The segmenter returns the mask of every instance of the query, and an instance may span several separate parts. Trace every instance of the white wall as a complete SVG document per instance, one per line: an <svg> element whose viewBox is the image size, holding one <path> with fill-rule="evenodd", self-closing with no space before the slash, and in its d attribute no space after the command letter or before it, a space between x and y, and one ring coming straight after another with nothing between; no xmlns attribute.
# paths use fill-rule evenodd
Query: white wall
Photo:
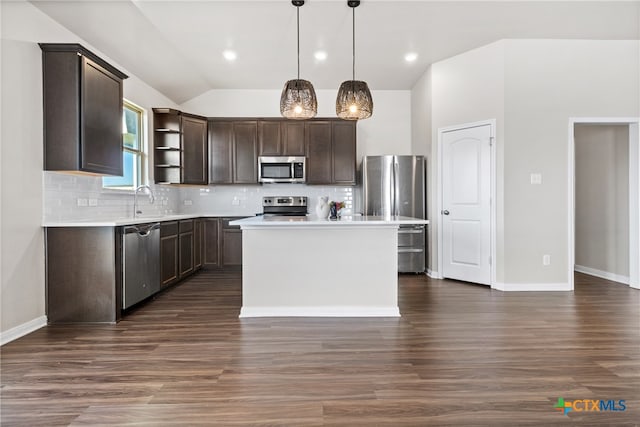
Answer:
<svg viewBox="0 0 640 427"><path fill-rule="evenodd" d="M497 249L496 270L498 283L516 285L509 288L516 289L522 284L567 284L568 217L568 125L570 117L637 117L640 113L640 58L638 41L530 40L503 40L432 65L432 157L437 159L437 128L493 118L497 119ZM436 241L431 239L430 266L437 266ZM543 185L530 185L530 175L534 172L543 174ZM438 217L434 209L435 201L432 196L430 214L436 228ZM551 255L551 266L542 266L543 254ZM435 182L436 168L432 168L431 181Z"/></svg>
<svg viewBox="0 0 640 427"><path fill-rule="evenodd" d="M126 73L125 69L57 23L27 2L1 2L2 70L2 133L1 159L2 163L1 180L2 189L1 240L1 306L0 329L3 341L26 325L30 327L41 323L45 312L44 251L42 224L44 211L43 204L44 175L42 171L42 78L41 51L36 42L67 42L80 43ZM158 105L175 106L166 98L131 74L124 84L124 94L126 98L145 108ZM61 192L59 202L73 205L75 191L83 191L88 186L96 189L99 178L78 177L85 184L78 186L67 186L68 175L50 174L47 189L56 188ZM122 194L122 200L130 201L131 194ZM47 201L56 201L55 196L48 195Z"/></svg>
<svg viewBox="0 0 640 427"><path fill-rule="evenodd" d="M437 185L438 129L461 124L493 119L497 120L496 141L498 157L497 172L498 176L497 219L498 224L497 237L497 258L501 258L503 250L503 237L502 192L501 177L503 173L504 133L504 42L499 41L432 65L431 69L432 91L432 141L431 151L432 165L430 179L433 186ZM432 222L430 226L433 238L429 241L430 265L431 270L437 270L438 258L437 249L438 229L440 216L438 211L434 193L429 203L429 217ZM497 263L497 281L502 280L503 271L501 265Z"/></svg>
<svg viewBox="0 0 640 427"><path fill-rule="evenodd" d="M362 156L371 155L394 154L411 154L411 91L397 91L371 90L374 102L374 111L372 117L358 122L357 127L357 134L358 142L357 153L358 165ZM209 117L280 117L279 106L281 90L212 90L183 104L179 107L184 111ZM335 110L335 99L337 92L337 90L316 90L318 101L318 112L317 117L336 117Z"/></svg>
<svg viewBox="0 0 640 427"><path fill-rule="evenodd" d="M607 274L629 279L629 127L625 125L592 125L580 124L575 126L575 256L576 270L592 269Z"/></svg>
<svg viewBox="0 0 640 427"><path fill-rule="evenodd" d="M568 283L568 210L570 201L568 194L568 126L570 117L638 117L640 113L639 87L640 83L640 60L637 41L522 40L505 41L505 127L504 192L505 240L504 253L505 281L509 283ZM530 185L531 172L542 173L542 185ZM551 266L542 266L543 254L551 255Z"/></svg>
<svg viewBox="0 0 640 427"><path fill-rule="evenodd" d="M1 193L2 200L1 233L2 258L0 331L4 332L23 324L34 321L41 325L44 321L45 308L44 297L44 241L41 227L42 213L42 97L41 70L39 66L40 48L32 43L2 39L2 68L2 136Z"/></svg>

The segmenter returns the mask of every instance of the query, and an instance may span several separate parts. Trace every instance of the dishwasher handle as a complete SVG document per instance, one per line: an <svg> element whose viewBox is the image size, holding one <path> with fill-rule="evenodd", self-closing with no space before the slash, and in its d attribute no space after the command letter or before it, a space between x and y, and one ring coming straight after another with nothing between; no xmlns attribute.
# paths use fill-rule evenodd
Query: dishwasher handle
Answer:
<svg viewBox="0 0 640 427"><path fill-rule="evenodd" d="M141 224L128 226L124 227L124 234L136 233L142 237L146 237L150 235L153 231L160 228L160 223L153 223L149 224Z"/></svg>

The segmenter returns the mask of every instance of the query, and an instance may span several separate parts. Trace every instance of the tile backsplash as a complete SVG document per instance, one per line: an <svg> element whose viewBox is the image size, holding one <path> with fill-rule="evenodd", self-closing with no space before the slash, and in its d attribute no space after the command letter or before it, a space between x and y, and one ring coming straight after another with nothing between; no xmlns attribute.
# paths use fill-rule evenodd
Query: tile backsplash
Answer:
<svg viewBox="0 0 640 427"><path fill-rule="evenodd" d="M262 197L278 195L287 196L307 196L309 204L308 213L315 214L315 207L319 196L328 196L329 200L344 201L347 209L358 213L360 191L358 187L312 186L297 184L266 184L262 185L175 186L161 185L152 185L156 198L155 203L151 204L148 196L142 192L138 196L139 207L144 216L179 214L211 214L223 216L250 216L262 212ZM45 171L43 175L44 201L43 220L47 222L74 220L127 218L133 215L133 192L103 189L101 177Z"/></svg>
<svg viewBox="0 0 640 427"><path fill-rule="evenodd" d="M44 171L43 176L44 199L43 220L49 222L70 220L127 218L133 215L134 196L132 191L102 189L102 177ZM174 214L178 213L179 189L169 186L151 185L155 194L155 202L151 205L149 196L141 191L138 195L139 209L147 216Z"/></svg>
<svg viewBox="0 0 640 427"><path fill-rule="evenodd" d="M209 213L233 216L241 216L254 215L262 212L262 196L308 196L308 212L313 215L319 196L328 196L331 201L344 201L347 209L354 211L354 207L358 205L356 195L360 193L356 187L311 186L300 184L266 184L264 185L238 186L234 185L221 186L180 187L180 201L179 212L184 213Z"/></svg>

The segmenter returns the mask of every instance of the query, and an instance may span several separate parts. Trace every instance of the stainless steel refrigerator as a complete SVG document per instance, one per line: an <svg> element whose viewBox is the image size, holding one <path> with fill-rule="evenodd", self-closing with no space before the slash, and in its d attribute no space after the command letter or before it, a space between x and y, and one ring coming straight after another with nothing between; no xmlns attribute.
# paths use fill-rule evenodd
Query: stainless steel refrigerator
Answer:
<svg viewBox="0 0 640 427"><path fill-rule="evenodd" d="M398 216L413 217L423 219L427 216L425 203L426 197L425 157L421 156L389 156L367 156L363 158L362 167L363 199L363 214L368 215L390 217ZM421 273L425 271L426 241L425 227L420 224L410 226L401 226L398 233L398 272L408 272Z"/></svg>

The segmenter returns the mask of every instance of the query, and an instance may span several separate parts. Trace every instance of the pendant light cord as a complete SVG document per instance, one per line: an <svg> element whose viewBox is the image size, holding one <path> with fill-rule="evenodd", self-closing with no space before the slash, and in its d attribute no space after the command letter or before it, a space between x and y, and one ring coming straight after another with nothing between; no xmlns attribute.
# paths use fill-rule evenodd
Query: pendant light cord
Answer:
<svg viewBox="0 0 640 427"><path fill-rule="evenodd" d="M297 15L297 78L299 81L300 77L300 41L299 20L299 11L300 7L296 5Z"/></svg>
<svg viewBox="0 0 640 427"><path fill-rule="evenodd" d="M355 80L355 7L352 7L352 80L356 81Z"/></svg>

